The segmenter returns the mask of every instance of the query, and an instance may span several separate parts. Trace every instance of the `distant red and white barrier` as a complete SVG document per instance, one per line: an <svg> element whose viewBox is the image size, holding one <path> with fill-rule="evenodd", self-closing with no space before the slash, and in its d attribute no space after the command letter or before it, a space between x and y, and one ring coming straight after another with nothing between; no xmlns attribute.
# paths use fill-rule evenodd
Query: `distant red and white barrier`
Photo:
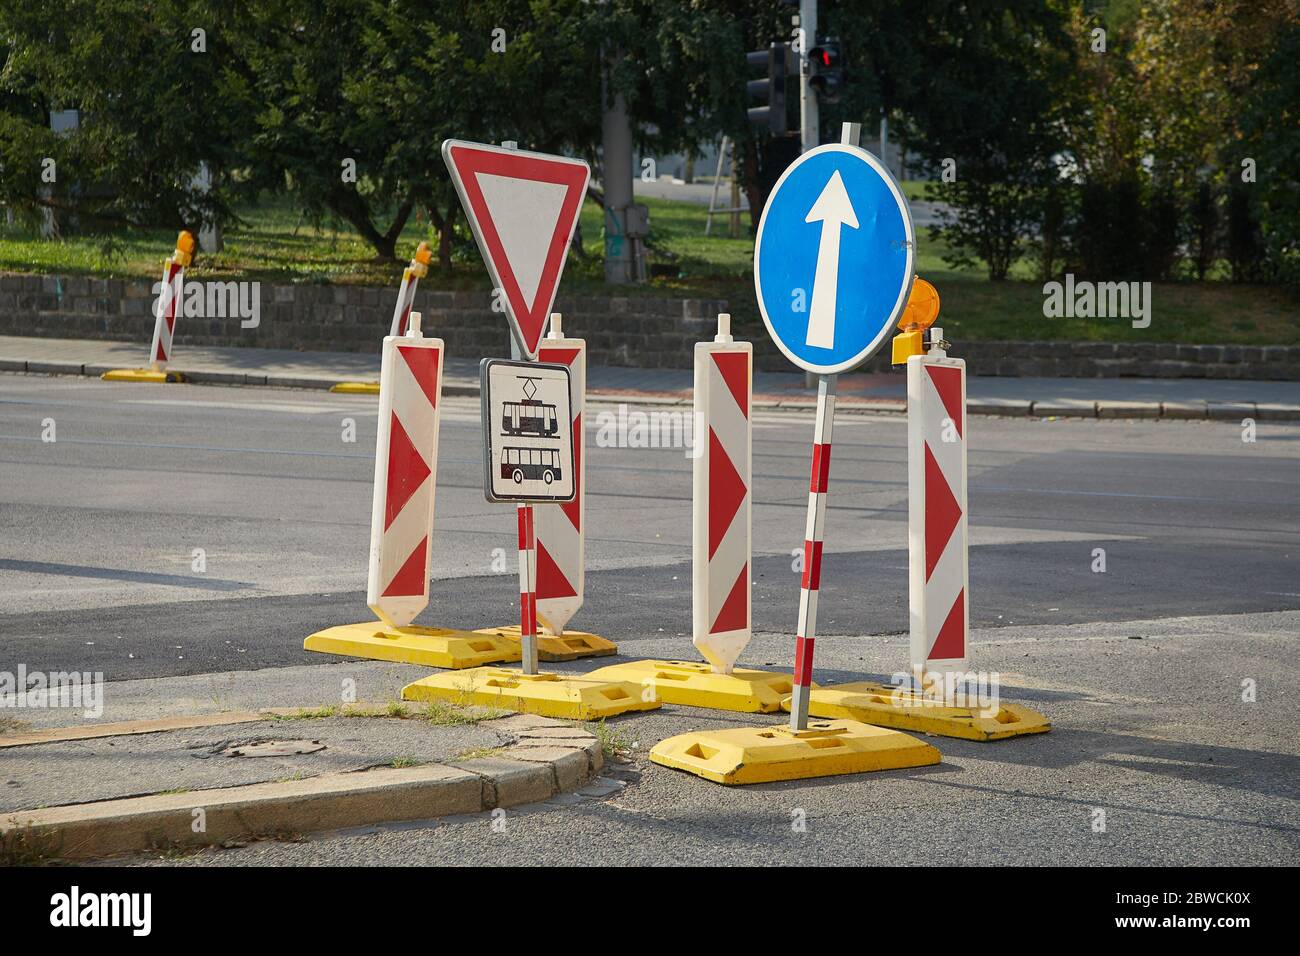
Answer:
<svg viewBox="0 0 1300 956"><path fill-rule="evenodd" d="M713 342L696 343L695 352L694 393L696 428L693 482L693 643L717 673L730 674L739 655L751 638L751 570L752 540L751 450L752 344L732 341L729 314L719 315L719 331Z"/></svg>
<svg viewBox="0 0 1300 956"><path fill-rule="evenodd" d="M420 242L414 256L404 270L395 307L391 326L390 335L397 336L405 334L415 295L418 288L419 279L426 276L431 258L431 251L426 242Z"/></svg>
<svg viewBox="0 0 1300 956"><path fill-rule="evenodd" d="M568 622L583 604L585 566L585 436L583 418L585 390L586 344L583 339L563 338L559 314L551 314L551 332L540 343L538 357L539 362L567 365L570 370L572 440L576 465L574 471L576 495L573 501L559 504L537 504L534 509L536 575L535 579L536 613L553 635L562 635Z"/></svg>
<svg viewBox="0 0 1300 956"><path fill-rule="evenodd" d="M934 348L927 354L908 357L909 585L911 666L918 681L925 673L966 670L969 620L967 522L966 385L965 363Z"/></svg>
<svg viewBox="0 0 1300 956"><path fill-rule="evenodd" d="M442 339L421 337L419 313L409 316L409 330L406 335L385 337L383 344L367 602L380 619L395 627L407 626L428 604L444 346Z"/></svg>
<svg viewBox="0 0 1300 956"><path fill-rule="evenodd" d="M150 366L157 371L163 371L171 359L178 304L183 294L184 280L184 269L192 260L195 239L189 232L183 231L179 234L174 254L165 262L160 291L155 307L155 325L150 350Z"/></svg>

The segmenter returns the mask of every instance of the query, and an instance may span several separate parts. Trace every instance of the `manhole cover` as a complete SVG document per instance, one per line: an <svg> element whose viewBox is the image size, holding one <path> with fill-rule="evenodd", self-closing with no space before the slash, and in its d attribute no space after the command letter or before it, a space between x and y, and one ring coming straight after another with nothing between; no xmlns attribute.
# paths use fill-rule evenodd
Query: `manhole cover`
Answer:
<svg viewBox="0 0 1300 956"><path fill-rule="evenodd" d="M318 740L273 740L239 744L233 744L221 751L222 755L230 757L271 757L313 753L324 749L325 745Z"/></svg>

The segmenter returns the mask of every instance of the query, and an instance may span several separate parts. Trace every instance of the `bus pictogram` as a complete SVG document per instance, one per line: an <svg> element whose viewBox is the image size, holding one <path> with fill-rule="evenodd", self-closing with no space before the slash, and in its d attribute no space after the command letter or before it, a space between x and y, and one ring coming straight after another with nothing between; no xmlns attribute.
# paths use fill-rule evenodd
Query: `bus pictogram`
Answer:
<svg viewBox="0 0 1300 956"><path fill-rule="evenodd" d="M548 485L563 477L559 451L554 449L505 446L501 450L500 474L503 479L512 479L516 484L520 484L525 480L542 480Z"/></svg>

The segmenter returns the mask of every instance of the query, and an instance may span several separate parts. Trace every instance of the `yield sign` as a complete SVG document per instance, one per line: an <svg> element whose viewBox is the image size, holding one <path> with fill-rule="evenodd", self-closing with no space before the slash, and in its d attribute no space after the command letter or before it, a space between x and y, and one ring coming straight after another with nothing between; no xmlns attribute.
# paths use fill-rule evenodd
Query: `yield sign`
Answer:
<svg viewBox="0 0 1300 956"><path fill-rule="evenodd" d="M589 166L582 160L448 139L442 144L442 153L495 287L502 293L513 334L524 356L536 361L538 346L546 327L590 175Z"/></svg>

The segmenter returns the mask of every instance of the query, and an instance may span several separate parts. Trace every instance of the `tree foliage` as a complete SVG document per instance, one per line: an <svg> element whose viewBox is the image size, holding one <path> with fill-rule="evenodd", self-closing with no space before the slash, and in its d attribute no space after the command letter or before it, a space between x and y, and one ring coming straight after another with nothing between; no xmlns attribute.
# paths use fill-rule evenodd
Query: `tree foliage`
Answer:
<svg viewBox="0 0 1300 956"><path fill-rule="evenodd" d="M615 94L623 96L642 155L695 150L726 135L735 142L739 171L756 219L769 184L797 151L797 138L775 140L746 121L746 51L793 38L792 7L777 0L47 0L39 5L0 0L0 201L32 218L45 206L82 223L187 226L230 219L238 202L270 192L288 195L308 216L348 222L384 259L396 257L396 238L413 216L437 231L443 264L469 242L438 148L455 137L583 156L601 173L601 114ZM955 263L981 262L994 279L1031 251L1045 276L1065 269L1119 276L1207 275L1225 254L1239 280L1295 274L1300 227L1300 125L1296 121L1299 30L1292 0L1009 0L991 5L938 0L823 2L821 34L841 39L848 74L840 101L822 104L822 137L835 138L840 121L857 121L873 132L880 115L933 174L954 165L957 179L934 190L950 212L936 231ZM81 126L66 136L49 131L49 112L78 109ZM787 83L791 129L798 127L797 77ZM194 177L204 163L217 174L212 189L200 190ZM55 184L40 179L48 159L58 168ZM1093 49L1098 28L1106 30L1105 53ZM1258 172L1254 183L1241 176L1247 159Z"/></svg>

